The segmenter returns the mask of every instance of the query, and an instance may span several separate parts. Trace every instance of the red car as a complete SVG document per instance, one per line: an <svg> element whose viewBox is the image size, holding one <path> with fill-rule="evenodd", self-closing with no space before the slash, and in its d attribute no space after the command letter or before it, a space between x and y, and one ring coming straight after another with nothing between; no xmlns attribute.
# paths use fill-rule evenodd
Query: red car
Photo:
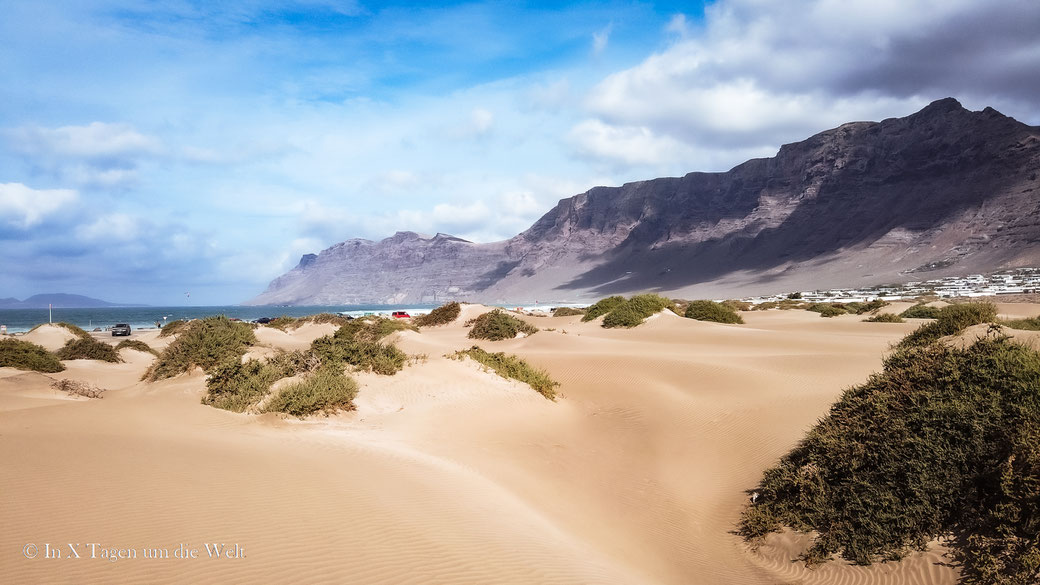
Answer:
<svg viewBox="0 0 1040 585"><path fill-rule="evenodd" d="M403 311L395 311L393 312L392 313L392 318L403 319L411 318L409 314Z"/></svg>

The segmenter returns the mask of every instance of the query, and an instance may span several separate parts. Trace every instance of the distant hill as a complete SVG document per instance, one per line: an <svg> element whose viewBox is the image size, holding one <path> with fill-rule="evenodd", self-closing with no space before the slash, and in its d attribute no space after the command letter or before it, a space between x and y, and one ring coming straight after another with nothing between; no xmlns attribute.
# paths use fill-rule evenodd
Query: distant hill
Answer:
<svg viewBox="0 0 1040 585"><path fill-rule="evenodd" d="M114 303L81 295L57 293L34 295L24 300L20 300L13 298L0 299L0 309L46 309L49 305L55 308L92 308L115 307L140 307L148 305L123 303Z"/></svg>
<svg viewBox="0 0 1040 585"><path fill-rule="evenodd" d="M441 234L431 238L404 231L381 241L349 240L303 258L298 266L271 282L267 290L246 304L302 304L438 302L447 299L499 302L588 300L648 290L688 298L719 298L810 289L869 286L1040 265L1040 130L991 109L971 112L949 97L906 117L874 122L852 122L782 147L775 157L750 160L724 173L700 173L597 188L563 200L526 231L506 241L476 244Z"/></svg>

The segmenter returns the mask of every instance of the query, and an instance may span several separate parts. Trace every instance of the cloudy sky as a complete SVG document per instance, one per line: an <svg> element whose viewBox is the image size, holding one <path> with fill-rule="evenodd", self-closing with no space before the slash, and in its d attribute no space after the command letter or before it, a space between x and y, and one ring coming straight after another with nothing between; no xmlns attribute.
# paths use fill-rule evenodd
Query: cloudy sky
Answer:
<svg viewBox="0 0 1040 585"><path fill-rule="evenodd" d="M0 298L55 292L84 294L115 301L157 304L227 304L250 299L305 254L353 237L380 239L400 230L449 233L477 241L503 240L523 230L558 201L592 187L695 171L719 171L844 122L908 115L935 99L953 95L972 110L990 105L1029 124L1040 124L1040 3L1035 0L718 0L714 2L537 2L407 3L325 0L245 0L227 3L187 0L0 0Z"/></svg>

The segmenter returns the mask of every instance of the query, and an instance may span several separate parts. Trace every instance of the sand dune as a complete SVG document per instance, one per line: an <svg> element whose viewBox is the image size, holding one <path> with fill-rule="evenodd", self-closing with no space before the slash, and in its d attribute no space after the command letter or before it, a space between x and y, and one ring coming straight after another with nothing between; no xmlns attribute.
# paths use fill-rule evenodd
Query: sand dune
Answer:
<svg viewBox="0 0 1040 585"><path fill-rule="evenodd" d="M827 319L802 311L748 312L741 326L697 322L662 314L633 330L607 330L576 317L524 317L543 331L523 339L476 343L488 350L516 353L561 381L559 400L551 402L529 388L487 372L470 360L450 360L444 355L474 345L462 323L486 309L467 305L456 323L394 334L401 349L422 356L395 377L360 374L356 411L306 420L229 413L199 404L206 382L200 372L156 383L139 381L152 356L125 350L122 365L69 360L66 372L47 375L0 368L0 495L0 575L10 583L609 583L714 584L833 583L896 584L953 583L956 575L936 550L901 562L858 568L836 563L811 571L792 561L801 537L777 534L754 552L732 533L747 496L765 468L790 449L845 388L879 369L884 351L918 323L864 323L858 315ZM286 332L258 329L261 344L273 350L302 348L325 329L312 328ZM108 390L100 400L75 399L49 388L51 381L64 377L94 383ZM24 558L24 545L58 546L66 557L69 543L81 543L79 559ZM88 543L134 548L139 558L110 561L89 558ZM181 543L201 550L197 559L144 559L144 547L176 550ZM203 543L239 544L245 558L209 559ZM154 346L162 343L153 331L141 337Z"/></svg>

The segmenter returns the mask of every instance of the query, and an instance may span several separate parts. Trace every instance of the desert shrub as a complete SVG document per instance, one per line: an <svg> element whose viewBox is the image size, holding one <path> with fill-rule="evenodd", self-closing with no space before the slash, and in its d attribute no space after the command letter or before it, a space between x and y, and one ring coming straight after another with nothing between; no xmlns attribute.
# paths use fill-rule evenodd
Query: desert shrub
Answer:
<svg viewBox="0 0 1040 585"><path fill-rule="evenodd" d="M758 311L768 310L780 307L779 306L779 303L775 301L768 301L760 303L753 305L751 310Z"/></svg>
<svg viewBox="0 0 1040 585"><path fill-rule="evenodd" d="M655 294L644 294L634 296L617 306L605 316L602 325L606 328L614 328L621 327L630 328L640 325L648 317L673 304L671 300Z"/></svg>
<svg viewBox="0 0 1040 585"><path fill-rule="evenodd" d="M881 314L877 314L871 317L863 320L866 322L871 322L894 323L903 323L904 321L900 316L892 313L883 313Z"/></svg>
<svg viewBox="0 0 1040 585"><path fill-rule="evenodd" d="M730 299L728 300L723 300L720 304L731 309L735 311L751 311L753 306L751 302Z"/></svg>
<svg viewBox="0 0 1040 585"><path fill-rule="evenodd" d="M742 514L739 532L752 542L783 526L817 534L802 559L814 564L837 554L859 564L898 558L942 535L953 535L952 547L966 583L991 585L1035 583L1040 560L1040 353L1003 337L987 337L964 349L936 343L899 350L885 360L882 372L871 376L864 384L849 389L795 449L765 473L757 490L761 497Z"/></svg>
<svg viewBox="0 0 1040 585"><path fill-rule="evenodd" d="M283 315L272 319L264 325L270 327L283 331L286 331L297 327L301 324L299 319Z"/></svg>
<svg viewBox="0 0 1040 585"><path fill-rule="evenodd" d="M11 338L0 339L0 367L10 367L18 369L50 373L63 371L65 367L56 356L37 344Z"/></svg>
<svg viewBox="0 0 1040 585"><path fill-rule="evenodd" d="M924 324L901 340L897 347L905 347L925 345L946 336L955 335L971 326L995 321L997 312L996 307L993 303L985 302L974 302L946 306L940 309L937 319L931 323Z"/></svg>
<svg viewBox="0 0 1040 585"><path fill-rule="evenodd" d="M1013 329L1024 330L1040 331L1040 317L1034 317L1025 319L1003 320L999 323Z"/></svg>
<svg viewBox="0 0 1040 585"><path fill-rule="evenodd" d="M342 315L331 313L321 313L301 318L298 320L301 324L305 322L320 324L330 323L339 326L344 325L352 320Z"/></svg>
<svg viewBox="0 0 1040 585"><path fill-rule="evenodd" d="M803 297L801 292L794 292L787 295L787 299L794 300L799 300Z"/></svg>
<svg viewBox="0 0 1040 585"><path fill-rule="evenodd" d="M202 400L203 404L236 412L243 412L256 404L268 394L274 382L286 376L285 372L276 364L250 359L243 364L239 358L230 357L212 368L207 379L207 393Z"/></svg>
<svg viewBox="0 0 1040 585"><path fill-rule="evenodd" d="M625 302L624 296L612 296L600 300L586 309L584 317L582 319L583 322L591 321L610 312Z"/></svg>
<svg viewBox="0 0 1040 585"><path fill-rule="evenodd" d="M819 313L822 317L833 317L847 313L845 305L838 303L813 303L806 307L807 311L815 312Z"/></svg>
<svg viewBox="0 0 1040 585"><path fill-rule="evenodd" d="M450 302L434 309L429 313L425 315L421 315L412 320L416 326L424 327L442 325L450 323L457 319L461 311L461 305L457 302Z"/></svg>
<svg viewBox="0 0 1040 585"><path fill-rule="evenodd" d="M407 355L394 345L381 343L364 339L354 339L336 334L319 338L312 343L311 349L320 359L323 364L336 365L349 365L364 371L372 371L379 374L392 375L401 370L407 361Z"/></svg>
<svg viewBox="0 0 1040 585"><path fill-rule="evenodd" d="M121 341L115 346L115 350L118 351L125 348L133 349L138 351L151 353L154 355L158 355L157 351L144 342L139 340L131 340L127 339Z"/></svg>
<svg viewBox="0 0 1040 585"><path fill-rule="evenodd" d="M569 307L558 307L553 312L553 316L558 317L584 315L586 314L586 309L577 308Z"/></svg>
<svg viewBox="0 0 1040 585"><path fill-rule="evenodd" d="M530 335L538 332L537 328L520 319L506 313L499 309L495 309L479 316L472 321L472 326L468 334L469 338L495 341L514 338L521 332Z"/></svg>
<svg viewBox="0 0 1040 585"><path fill-rule="evenodd" d="M62 360L85 359L95 360L115 363L122 362L114 346L105 343L88 336L87 338L78 338L69 340L65 345L56 352L57 357Z"/></svg>
<svg viewBox="0 0 1040 585"><path fill-rule="evenodd" d="M273 384L280 379L318 369L321 360L311 352L293 351L277 355L266 361L248 360L243 364L239 358L231 357L211 368L207 380L207 393L202 400L203 404L237 412L243 412L253 407L269 394Z"/></svg>
<svg viewBox="0 0 1040 585"><path fill-rule="evenodd" d="M145 379L154 381L189 372L196 367L200 367L207 372L216 365L234 359L240 359L245 354L246 348L256 343L256 338L249 324L237 321L233 321L222 315L193 321L183 327L176 340L164 349L146 373Z"/></svg>
<svg viewBox="0 0 1040 585"><path fill-rule="evenodd" d="M187 320L175 320L165 324L161 329L159 336L161 337L165 337L178 334L187 328L190 322Z"/></svg>
<svg viewBox="0 0 1040 585"><path fill-rule="evenodd" d="M918 304L908 308L899 315L904 318L938 319L940 308L926 305L927 304Z"/></svg>
<svg viewBox="0 0 1040 585"><path fill-rule="evenodd" d="M853 312L860 315L867 313L875 313L882 308L890 304L889 302L880 299L876 299L866 303L859 303L855 310Z"/></svg>
<svg viewBox="0 0 1040 585"><path fill-rule="evenodd" d="M738 324L744 323L743 319L731 306L707 300L697 300L690 303L687 307L683 316L687 318L703 321L708 321L721 323Z"/></svg>
<svg viewBox="0 0 1040 585"><path fill-rule="evenodd" d="M72 395L81 396L88 398L104 398L100 395L106 391L94 385L84 382L68 379L62 379L52 382L51 387L57 390L65 392Z"/></svg>
<svg viewBox="0 0 1040 585"><path fill-rule="evenodd" d="M786 310L805 309L807 306L807 304L801 301L797 300L787 299L783 299L777 303L777 308L782 310Z"/></svg>
<svg viewBox="0 0 1040 585"><path fill-rule="evenodd" d="M409 330L418 331L418 327L411 323L401 320L378 317L369 317L349 321L340 327L334 334L337 338L364 341L377 341L397 331Z"/></svg>
<svg viewBox="0 0 1040 585"><path fill-rule="evenodd" d="M467 355L484 366L492 370L501 377L514 379L527 384L550 400L555 400L556 394L555 388L560 384L552 380L546 372L535 368L519 357L501 352L491 353L484 350L476 345L467 350L456 352L453 357L461 358L462 355Z"/></svg>
<svg viewBox="0 0 1040 585"><path fill-rule="evenodd" d="M330 413L341 410L351 410L355 408L353 401L358 391L357 383L336 367L323 367L300 381L289 384L263 408L267 412L282 412L295 416L302 417L319 412Z"/></svg>

